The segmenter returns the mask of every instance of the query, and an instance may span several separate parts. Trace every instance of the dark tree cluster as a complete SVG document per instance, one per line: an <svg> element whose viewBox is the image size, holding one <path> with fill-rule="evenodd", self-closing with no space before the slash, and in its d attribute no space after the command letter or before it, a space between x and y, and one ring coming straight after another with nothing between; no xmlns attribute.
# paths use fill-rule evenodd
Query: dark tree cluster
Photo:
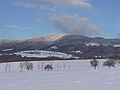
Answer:
<svg viewBox="0 0 120 90"><path fill-rule="evenodd" d="M13 54L14 55L0 55L0 61L1 63L6 62L13 62L26 61L45 61L58 60L72 60L75 58L68 58L64 59L66 58L54 57L54 56L42 58L32 57L22 57L21 55L17 55Z"/></svg>

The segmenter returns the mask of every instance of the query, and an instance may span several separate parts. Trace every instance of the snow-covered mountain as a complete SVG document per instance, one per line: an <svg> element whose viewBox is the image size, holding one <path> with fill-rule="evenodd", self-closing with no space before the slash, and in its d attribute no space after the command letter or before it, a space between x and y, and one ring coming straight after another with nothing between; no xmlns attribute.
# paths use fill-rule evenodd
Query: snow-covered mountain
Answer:
<svg viewBox="0 0 120 90"><path fill-rule="evenodd" d="M35 41L33 42L38 41L45 42L49 42L57 40L63 36L63 35L55 33L52 34L43 36L35 37L33 37L27 40L28 41Z"/></svg>
<svg viewBox="0 0 120 90"><path fill-rule="evenodd" d="M13 43L19 42L19 40L6 39L2 39L4 40L0 40L0 44Z"/></svg>
<svg viewBox="0 0 120 90"><path fill-rule="evenodd" d="M6 41L5 41L3 46L3 41L0 45L0 50L1 52L6 50L12 49L12 50L8 52L17 52L21 51L38 50L43 50L52 51L56 51L68 54L72 54L73 56L85 58L88 57L88 58L96 56L100 56L107 57L110 55L119 55L120 53L120 39L108 39L100 37L92 37L94 38L78 35L65 35L57 34L53 34L51 35L38 37L29 39L22 41L16 41L8 42L8 40L6 44ZM78 52L79 51L81 52Z"/></svg>

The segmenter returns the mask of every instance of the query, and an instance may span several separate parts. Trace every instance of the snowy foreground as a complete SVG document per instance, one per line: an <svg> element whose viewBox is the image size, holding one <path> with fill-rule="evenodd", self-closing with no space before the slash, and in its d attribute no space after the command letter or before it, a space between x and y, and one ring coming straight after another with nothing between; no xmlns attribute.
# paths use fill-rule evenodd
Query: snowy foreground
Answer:
<svg viewBox="0 0 120 90"><path fill-rule="evenodd" d="M22 70L24 71L20 72L19 65L19 63L11 63L11 71L6 73L4 69L5 65L4 63L2 64L0 64L0 90L120 90L120 66L118 65L117 64L115 68L108 69L110 68L104 67L103 68L102 64L103 61L101 59L98 67L97 70L93 70L93 69L94 68L90 67L89 60L85 61L84 60L82 61L48 61L47 63L47 61L43 63L44 62L33 62L34 66L34 70L32 71ZM52 64L54 68L54 70L50 71L45 71L41 69L41 65L45 65L49 63Z"/></svg>

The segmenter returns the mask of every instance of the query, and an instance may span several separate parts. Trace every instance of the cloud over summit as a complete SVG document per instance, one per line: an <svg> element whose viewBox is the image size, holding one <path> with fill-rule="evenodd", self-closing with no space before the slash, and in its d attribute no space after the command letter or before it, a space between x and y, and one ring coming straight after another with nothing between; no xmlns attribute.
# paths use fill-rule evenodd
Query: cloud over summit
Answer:
<svg viewBox="0 0 120 90"><path fill-rule="evenodd" d="M67 34L77 34L91 36L89 35L99 34L99 29L96 25L92 23L85 17L80 17L77 15L63 15L61 16L50 16L50 19L54 24L56 28L57 29Z"/></svg>

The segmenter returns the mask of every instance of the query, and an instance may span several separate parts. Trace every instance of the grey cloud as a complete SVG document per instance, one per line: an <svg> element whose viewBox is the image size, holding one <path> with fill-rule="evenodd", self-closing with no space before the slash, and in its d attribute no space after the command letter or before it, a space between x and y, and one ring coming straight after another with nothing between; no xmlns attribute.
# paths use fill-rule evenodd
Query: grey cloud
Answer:
<svg viewBox="0 0 120 90"><path fill-rule="evenodd" d="M61 16L50 16L50 19L54 24L56 28L57 29L67 34L77 34L90 36L91 35L99 34L100 30L99 29L96 25L92 23L85 17L80 17L77 15L65 15Z"/></svg>

